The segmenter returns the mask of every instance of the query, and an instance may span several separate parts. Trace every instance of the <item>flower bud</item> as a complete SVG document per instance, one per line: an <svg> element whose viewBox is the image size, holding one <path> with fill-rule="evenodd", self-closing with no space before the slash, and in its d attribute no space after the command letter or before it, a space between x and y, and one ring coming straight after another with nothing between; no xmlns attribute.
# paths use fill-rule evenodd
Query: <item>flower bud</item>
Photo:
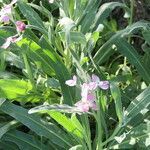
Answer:
<svg viewBox="0 0 150 150"><path fill-rule="evenodd" d="M16 23L17 31L22 32L25 30L26 26L26 24L25 23L21 21L17 21Z"/></svg>

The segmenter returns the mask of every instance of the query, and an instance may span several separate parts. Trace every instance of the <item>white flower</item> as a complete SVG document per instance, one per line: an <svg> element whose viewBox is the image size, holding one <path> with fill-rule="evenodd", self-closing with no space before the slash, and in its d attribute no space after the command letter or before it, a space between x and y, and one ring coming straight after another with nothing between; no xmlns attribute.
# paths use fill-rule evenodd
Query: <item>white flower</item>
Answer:
<svg viewBox="0 0 150 150"><path fill-rule="evenodd" d="M65 18L59 19L59 22L60 26L65 26L69 25L74 24L74 21L71 19L67 17L63 17Z"/></svg>
<svg viewBox="0 0 150 150"><path fill-rule="evenodd" d="M49 0L49 3L54 3L54 0Z"/></svg>

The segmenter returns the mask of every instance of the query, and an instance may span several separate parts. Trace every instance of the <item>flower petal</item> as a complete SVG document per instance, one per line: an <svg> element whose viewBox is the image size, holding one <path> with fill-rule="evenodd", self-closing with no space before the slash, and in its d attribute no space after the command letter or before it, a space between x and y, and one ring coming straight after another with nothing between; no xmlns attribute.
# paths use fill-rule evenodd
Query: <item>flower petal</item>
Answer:
<svg viewBox="0 0 150 150"><path fill-rule="evenodd" d="M73 79L67 80L65 83L66 85L71 86L75 86L77 81L77 78L74 74Z"/></svg>
<svg viewBox="0 0 150 150"><path fill-rule="evenodd" d="M0 17L0 21L6 24L8 24L10 21L10 17L8 15L4 15Z"/></svg>
<svg viewBox="0 0 150 150"><path fill-rule="evenodd" d="M95 90L97 87L97 83L95 82L91 82L87 85L89 86L89 90Z"/></svg>
<svg viewBox="0 0 150 150"><path fill-rule="evenodd" d="M86 101L87 100L87 96L89 91L89 87L87 83L83 83L82 87L81 88L81 94L82 100Z"/></svg>
<svg viewBox="0 0 150 150"><path fill-rule="evenodd" d="M97 106L95 102L93 102L90 104L90 108L94 110L98 110Z"/></svg>
<svg viewBox="0 0 150 150"><path fill-rule="evenodd" d="M107 90L109 87L109 82L107 81L100 81L98 85L101 89Z"/></svg>
<svg viewBox="0 0 150 150"><path fill-rule="evenodd" d="M88 112L89 111L89 107L88 103L80 101L79 101L74 105L78 108L76 109L79 109L79 111L84 112Z"/></svg>
<svg viewBox="0 0 150 150"><path fill-rule="evenodd" d="M87 97L87 101L91 101L91 102L95 101L95 97L94 93L88 93Z"/></svg>
<svg viewBox="0 0 150 150"><path fill-rule="evenodd" d="M97 75L93 74L92 75L92 82L96 82L96 83L100 82L100 79Z"/></svg>

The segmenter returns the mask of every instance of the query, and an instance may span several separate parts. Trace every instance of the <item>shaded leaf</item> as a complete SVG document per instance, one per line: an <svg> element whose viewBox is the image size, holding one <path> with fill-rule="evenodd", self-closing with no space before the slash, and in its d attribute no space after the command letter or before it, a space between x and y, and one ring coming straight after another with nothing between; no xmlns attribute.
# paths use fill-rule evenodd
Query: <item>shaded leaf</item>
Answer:
<svg viewBox="0 0 150 150"><path fill-rule="evenodd" d="M53 124L49 124L43 121L42 121L40 117L34 114L30 115L28 114L28 110L25 109L19 106L17 106L7 101L1 105L0 110L7 114L11 116L22 123L36 133L41 136L43 136L49 139L54 143L61 147L67 148L65 147L71 146L71 142L62 131Z"/></svg>

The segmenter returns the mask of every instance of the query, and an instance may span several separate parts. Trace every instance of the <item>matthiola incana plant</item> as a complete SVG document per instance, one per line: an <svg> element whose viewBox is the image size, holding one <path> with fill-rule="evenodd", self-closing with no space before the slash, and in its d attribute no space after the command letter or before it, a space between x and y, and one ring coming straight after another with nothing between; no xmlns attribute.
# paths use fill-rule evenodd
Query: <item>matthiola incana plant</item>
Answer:
<svg viewBox="0 0 150 150"><path fill-rule="evenodd" d="M137 15L136 12L141 12L146 6L148 11L148 1L134 0L127 1L93 0L27 0L0 0L0 103L0 150L84 150L135 149L150 149L150 87L150 68L149 66L150 54L149 48L150 44L150 24L148 20L141 21L137 18L145 15ZM143 5L142 9L137 10L139 5ZM140 21L134 22L136 20Z"/></svg>
<svg viewBox="0 0 150 150"><path fill-rule="evenodd" d="M88 83L84 83L80 85L81 87L81 100L76 103L75 102L75 106L76 106L78 111L83 112L88 112L91 108L92 110L96 110L99 108L96 106L98 103L96 105L96 92L98 89L99 88L106 90L109 88L109 82L107 81L100 81L99 77L93 74L91 78L91 81ZM73 79L69 80L68 79L65 83L69 86L75 86L77 83L77 77L75 76L73 76Z"/></svg>

